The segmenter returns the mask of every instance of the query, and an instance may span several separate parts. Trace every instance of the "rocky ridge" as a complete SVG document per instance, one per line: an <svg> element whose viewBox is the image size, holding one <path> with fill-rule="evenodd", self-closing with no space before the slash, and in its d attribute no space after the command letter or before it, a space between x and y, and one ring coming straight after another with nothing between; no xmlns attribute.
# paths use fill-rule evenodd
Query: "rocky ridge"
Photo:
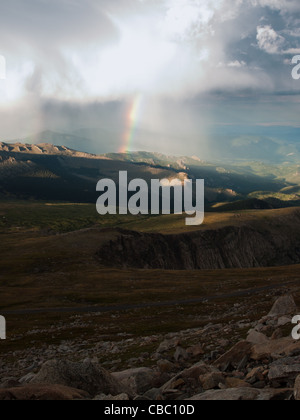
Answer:
<svg viewBox="0 0 300 420"><path fill-rule="evenodd" d="M62 357L57 357L32 367L22 378L17 377L17 371L13 377L4 377L4 370L1 374L0 400L41 400L49 399L64 400L85 399L108 400L152 400L156 401L173 400L300 400L300 341L293 340L291 333L293 326L291 322L292 318L298 312L292 295L286 295L277 299L268 315L255 322L241 322L241 329L248 331L244 339L231 347L229 341L222 338L222 334L228 326L210 324L200 331L190 330L161 337L157 336L157 350L152 354L145 355L144 361L150 359L156 363L156 367L137 366L121 371L106 370L96 359L87 358L81 361L73 362L68 359L68 346L60 349ZM211 350L209 358L203 348L202 338L206 334L215 339L217 351ZM196 337L200 337L198 343L187 347L182 345L183 335ZM146 337L150 342L155 337Z"/></svg>
<svg viewBox="0 0 300 420"><path fill-rule="evenodd" d="M178 234L166 235L155 233L143 233L119 229L117 238L103 245L96 255L102 264L127 268L177 270L194 270L236 268L249 268L298 264L300 260L300 210L295 210L292 217L287 217L282 221L276 218L263 224L256 222L247 225L222 227L217 229L203 229L192 232Z"/></svg>

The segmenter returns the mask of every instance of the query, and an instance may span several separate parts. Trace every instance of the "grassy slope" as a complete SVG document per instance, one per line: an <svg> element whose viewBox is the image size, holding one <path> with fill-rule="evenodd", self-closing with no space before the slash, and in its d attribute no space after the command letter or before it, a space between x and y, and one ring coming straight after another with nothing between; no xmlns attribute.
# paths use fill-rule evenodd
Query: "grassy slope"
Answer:
<svg viewBox="0 0 300 420"><path fill-rule="evenodd" d="M113 230L100 231L97 226L121 226L125 228L159 232L186 231L182 217L174 216L149 218L145 220L131 217L101 218L96 214L94 205L70 205L35 202L3 202L0 206L2 221L0 237L0 312L4 310L97 305L117 305L188 299L226 293L237 290L293 281L297 292L299 280L299 266L246 270L202 271L119 270L100 267L93 255L103 240L113 237ZM114 313L81 315L85 325L77 324L78 314L48 314L7 317L9 339L1 345L0 353L4 357L7 352L59 343L63 340L81 339L91 349L99 339L116 340L118 334L126 332L134 338L151 334L166 333L204 325L212 319L216 322L230 322L232 318L226 320L226 312L237 302L249 302L254 320L265 313L266 306L271 304L270 297L260 296L258 300L252 297L232 298L205 304L177 305L165 308L143 309ZM216 214L208 214L202 229L250 222L254 220L277 217L281 219L291 214L293 209ZM123 354L124 360L143 351L148 351L148 347L133 350L133 354ZM76 231L90 226L96 226L92 229ZM54 235L48 233L71 232ZM154 342L152 351L158 345ZM38 332L28 334L34 329Z"/></svg>
<svg viewBox="0 0 300 420"><path fill-rule="evenodd" d="M110 227L113 228L118 227L145 232L176 233L191 231L198 229L212 229L232 225L236 226L258 220L265 220L269 218L284 217L292 214L297 208L291 208L268 210L239 210L235 211L206 213L204 223L200 227L188 226L185 225L185 215L151 216L133 216L129 215L123 216L118 215L114 216L109 215L103 216L98 215L94 204L51 203L36 201L37 202L23 201L2 201L0 204L0 234L5 234L23 232L30 230L41 231L41 235L51 233L66 233L92 227L106 228Z"/></svg>
<svg viewBox="0 0 300 420"><path fill-rule="evenodd" d="M84 205L50 205L42 203L3 203L0 208L1 217L6 219L0 238L0 309L17 308L32 308L96 304L100 305L145 302L202 296L206 289L208 294L264 284L270 276L280 282L283 277L297 278L298 267L252 270L242 270L206 272L162 272L139 270L123 271L101 267L94 256L103 241L114 238L115 230L101 230L97 227L111 227L120 226L124 228L165 233L181 232L195 228L185 226L183 218L178 216L155 217L141 220L127 216L123 218L118 217L100 218L95 212L94 206ZM269 220L283 224L286 217L291 217L296 209L281 209L264 211L249 211L237 213L207 214L204 225L199 229L210 229L230 225L238 225L260 220L262 224ZM69 230L75 232L51 234L55 232L65 232ZM93 224L93 229L82 229Z"/></svg>

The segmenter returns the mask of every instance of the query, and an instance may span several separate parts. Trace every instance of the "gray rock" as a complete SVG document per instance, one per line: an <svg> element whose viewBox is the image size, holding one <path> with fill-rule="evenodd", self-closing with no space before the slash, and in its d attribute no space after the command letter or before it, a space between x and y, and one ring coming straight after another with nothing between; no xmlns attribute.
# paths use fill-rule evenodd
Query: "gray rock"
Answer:
<svg viewBox="0 0 300 420"><path fill-rule="evenodd" d="M219 388L219 384L225 384L225 380L221 372L212 372L207 374L199 376L199 380L204 391L205 390L211 390L217 388Z"/></svg>
<svg viewBox="0 0 300 420"><path fill-rule="evenodd" d="M278 359L284 356L290 356L295 354L299 354L300 350L300 342L296 342L290 337L286 337L279 339L275 340L271 340L265 344L254 345L251 352L251 358L257 361L262 360L268 358Z"/></svg>
<svg viewBox="0 0 300 420"><path fill-rule="evenodd" d="M157 363L158 369L159 367L160 372L165 373L173 372L176 371L176 365L167 360L159 360Z"/></svg>
<svg viewBox="0 0 300 420"><path fill-rule="evenodd" d="M292 389L274 389L268 388L270 389L263 389L261 390L257 399L259 401L271 401L275 400L277 401L284 400L288 400L292 397L293 391Z"/></svg>
<svg viewBox="0 0 300 420"><path fill-rule="evenodd" d="M189 347L187 350L187 354L191 357L198 357L204 354L204 353L203 349L201 345L196 345Z"/></svg>
<svg viewBox="0 0 300 420"><path fill-rule="evenodd" d="M289 357L287 358L281 359L275 362L270 365L270 370L268 375L270 382L274 381L278 383L287 385L293 388L295 380L300 373L300 357L294 358Z"/></svg>
<svg viewBox="0 0 300 420"><path fill-rule="evenodd" d="M159 346L157 350L157 353L164 353L172 349L177 347L178 346L180 342L178 338L175 337L175 338L168 340L163 341Z"/></svg>
<svg viewBox="0 0 300 420"><path fill-rule="evenodd" d="M264 344L268 342L269 340L265 335L261 333L254 330L250 330L248 335L247 340L248 342L254 345L259 344Z"/></svg>
<svg viewBox="0 0 300 420"><path fill-rule="evenodd" d="M158 378L159 374L148 368L143 367L141 368L136 368L130 369L120 372L112 373L113 378L123 386L126 388L130 389L131 392L136 395L141 395L153 387L154 382L156 378Z"/></svg>
<svg viewBox="0 0 300 420"><path fill-rule="evenodd" d="M98 365L91 363L76 363L60 360L53 360L45 363L42 367L40 371L30 382L32 384L57 384L86 391L92 396L102 393L108 395L119 395L125 388L121 389L120 383L108 372Z"/></svg>
<svg viewBox="0 0 300 420"><path fill-rule="evenodd" d="M21 378L19 382L22 384L30 383L30 381L34 378L35 378L36 375L35 374L31 372L32 373L29 373Z"/></svg>
<svg viewBox="0 0 300 420"><path fill-rule="evenodd" d="M174 355L174 359L177 363L178 362L181 360L188 360L189 357L185 349L181 348L182 347L177 347Z"/></svg>
<svg viewBox="0 0 300 420"><path fill-rule="evenodd" d="M170 393L178 391L178 387L187 383L192 383L200 388L201 386L199 379L201 376L212 373L221 373L217 369L211 366L207 365L203 363L198 363L190 368L186 369L179 373L161 387L161 393L165 396Z"/></svg>
<svg viewBox="0 0 300 420"><path fill-rule="evenodd" d="M240 365L244 358L250 355L252 346L248 341L243 341L238 343L227 352L218 359L215 361L214 365L221 370L226 371L226 368L231 365L235 368Z"/></svg>
<svg viewBox="0 0 300 420"><path fill-rule="evenodd" d="M290 317L283 316L278 319L277 327L285 326L286 325L291 324L292 318Z"/></svg>
<svg viewBox="0 0 300 420"><path fill-rule="evenodd" d="M268 316L273 317L280 317L293 314L294 316L297 312L297 307L293 298L291 295L287 295L279 298L274 304Z"/></svg>

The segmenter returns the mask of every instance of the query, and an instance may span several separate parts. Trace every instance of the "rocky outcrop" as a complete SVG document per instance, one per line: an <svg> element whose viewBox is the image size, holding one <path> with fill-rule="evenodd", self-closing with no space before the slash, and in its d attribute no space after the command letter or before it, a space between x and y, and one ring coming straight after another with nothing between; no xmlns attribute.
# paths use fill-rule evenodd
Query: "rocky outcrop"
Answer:
<svg viewBox="0 0 300 420"><path fill-rule="evenodd" d="M237 368L244 359L249 358L251 351L251 343L250 343L246 341L243 341L238 343L226 353L216 360L217 361L213 364L217 367L222 370L227 370L230 366L234 368Z"/></svg>
<svg viewBox="0 0 300 420"><path fill-rule="evenodd" d="M90 362L77 363L61 360L52 360L44 364L39 373L29 382L32 384L62 385L82 390L87 392L92 396L102 393L116 395L120 394L122 391L120 383L108 372L106 370L95 364Z"/></svg>
<svg viewBox="0 0 300 420"><path fill-rule="evenodd" d="M148 360L155 364L151 367L136 367L111 373L102 368L95 360L87 359L82 363L63 360L54 360L44 363L37 374L30 372L19 380L13 377L3 377L0 386L0 400L68 400L89 399L113 401L139 400L156 401L183 400L195 401L210 400L281 400L300 399L300 341L294 341L290 334L292 327L290 312L297 310L293 297L288 295L275 300L271 313L258 321L247 323L239 321L240 328L250 330L244 335L248 337L229 348L229 341L222 340L222 351L206 353L203 341L205 335L210 337L209 342L216 343L220 331L225 331L224 324L209 324L200 330L196 329L163 335L154 341L153 354L148 356ZM275 332L280 330L282 337L277 338ZM286 322L290 318L290 328L286 328ZM193 334L192 347L190 334ZM210 344L209 349L214 349Z"/></svg>
<svg viewBox="0 0 300 420"><path fill-rule="evenodd" d="M297 309L295 302L292 296L288 295L279 298L274 304L269 314L267 315L270 317L281 317L287 315L295 314Z"/></svg>
<svg viewBox="0 0 300 420"><path fill-rule="evenodd" d="M300 262L300 211L294 211L294 220L286 219L281 225L274 222L266 223L262 226L255 223L246 226L229 226L213 230L199 230L187 233L174 235L149 234L123 230L119 229L117 238L105 243L97 253L98 258L102 264L123 267L150 269L165 269L176 270L242 268L262 267L295 264Z"/></svg>
<svg viewBox="0 0 300 420"><path fill-rule="evenodd" d="M144 394L147 391L152 388L156 377L159 376L152 369L146 368L136 368L134 369L130 369L122 372L118 372L111 374L124 389L130 390L131 394L136 395Z"/></svg>

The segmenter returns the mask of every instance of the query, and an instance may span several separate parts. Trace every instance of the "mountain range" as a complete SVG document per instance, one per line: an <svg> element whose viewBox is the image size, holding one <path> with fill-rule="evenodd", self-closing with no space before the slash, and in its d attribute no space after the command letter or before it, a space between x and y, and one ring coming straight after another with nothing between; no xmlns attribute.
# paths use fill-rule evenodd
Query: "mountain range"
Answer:
<svg viewBox="0 0 300 420"><path fill-rule="evenodd" d="M283 163L299 163L300 157L299 128L283 127L259 127L259 130L248 127L240 127L240 131L231 127L215 127L208 135L210 140L199 139L198 144L203 140L207 147L195 146L195 150L202 160L224 161L232 163L250 161L257 161L274 164ZM85 128L69 133L59 133L52 131L44 131L30 136L12 140L3 139L6 143L39 144L48 143L48 144L65 146L71 149L94 154L116 153L120 149L120 145L124 142L123 138L124 134L122 127L116 127L114 131L110 129ZM146 150L150 148L150 152L156 152L162 144L170 144L170 149L175 150L175 144L184 142L184 140L167 138L161 134L156 134L147 130L137 129L135 135L135 150Z"/></svg>
<svg viewBox="0 0 300 420"><path fill-rule="evenodd" d="M55 146L49 143L34 144L24 143L2 143L0 145L0 198L11 198L36 199L75 202L88 202L95 203L97 199L96 185L100 178L109 178L118 183L119 171L127 171L130 179L140 178L144 179L149 183L151 179L178 178L205 179L205 187L206 207L211 210L218 209L229 210L255 208L276 208L300 205L300 174L299 165L284 163L280 165L269 165L259 162L240 161L235 164L208 162L197 157L175 156L169 156L158 153L143 152L125 153L114 153L97 155L71 149L61 145Z"/></svg>

